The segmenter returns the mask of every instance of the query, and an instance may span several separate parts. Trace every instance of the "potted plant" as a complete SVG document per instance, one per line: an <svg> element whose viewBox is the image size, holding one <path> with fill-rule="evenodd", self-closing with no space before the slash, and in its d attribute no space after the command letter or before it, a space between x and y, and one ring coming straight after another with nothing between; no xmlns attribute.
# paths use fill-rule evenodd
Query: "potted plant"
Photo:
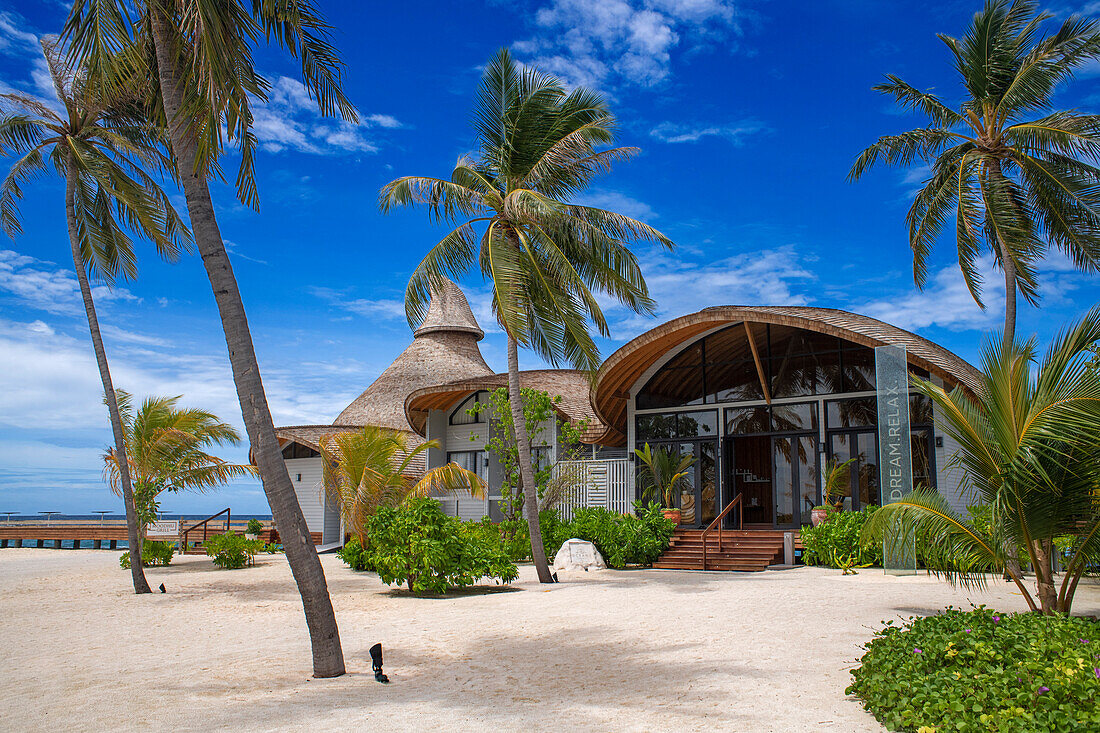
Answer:
<svg viewBox="0 0 1100 733"><path fill-rule="evenodd" d="M840 464L834 457L827 460L826 466L822 500L822 505L814 507L811 512L811 520L812 526L816 527L826 520L830 512L842 510L843 498L847 495L851 479L851 473L849 466L857 459L853 458Z"/></svg>
<svg viewBox="0 0 1100 733"><path fill-rule="evenodd" d="M253 518L248 520L245 534L245 538L249 540L258 540L263 530L263 526L259 519Z"/></svg>
<svg viewBox="0 0 1100 733"><path fill-rule="evenodd" d="M695 462L695 457L690 455L678 457L670 450L660 447L654 452L647 442L641 450L636 449L635 453L642 464L641 477L644 482L645 496L650 497L655 493L663 502L663 515L670 520L679 525L681 518L681 511L675 504L676 491L683 485L689 469Z"/></svg>

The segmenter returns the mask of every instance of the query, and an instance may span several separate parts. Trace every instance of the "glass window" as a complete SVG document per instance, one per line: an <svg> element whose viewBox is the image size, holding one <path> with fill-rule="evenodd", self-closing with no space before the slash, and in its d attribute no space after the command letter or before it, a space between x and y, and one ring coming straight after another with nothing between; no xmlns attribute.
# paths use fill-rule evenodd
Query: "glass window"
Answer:
<svg viewBox="0 0 1100 733"><path fill-rule="evenodd" d="M488 481L488 463L485 451L457 451L457 452L447 452L447 461L456 463L462 468L474 472L484 481Z"/></svg>
<svg viewBox="0 0 1100 733"><path fill-rule="evenodd" d="M913 487L922 487L935 488L937 484L935 475L932 445L932 430L927 428L912 431L911 436Z"/></svg>
<svg viewBox="0 0 1100 733"><path fill-rule="evenodd" d="M282 448L282 452L284 459L290 459L307 458L319 456L319 452L307 446L295 442L291 442Z"/></svg>
<svg viewBox="0 0 1100 733"><path fill-rule="evenodd" d="M931 399L925 395L921 394L910 394L910 421L911 425L929 425L933 424L933 407Z"/></svg>
<svg viewBox="0 0 1100 733"><path fill-rule="evenodd" d="M663 368L653 376L637 397L636 402L637 409L657 409L703 403L703 369L700 365L692 367Z"/></svg>
<svg viewBox="0 0 1100 733"><path fill-rule="evenodd" d="M758 372L754 361L751 359L732 362L708 363L706 369L707 402L732 402L763 399L763 393ZM767 363L762 365L767 369Z"/></svg>
<svg viewBox="0 0 1100 733"><path fill-rule="evenodd" d="M873 350L865 347L846 350L841 354L843 391L850 392L871 391L875 389L875 359Z"/></svg>
<svg viewBox="0 0 1100 733"><path fill-rule="evenodd" d="M877 402L875 397L863 397L844 400L835 400L826 402L826 427L830 429L853 427L875 427L877 423Z"/></svg>
<svg viewBox="0 0 1100 733"><path fill-rule="evenodd" d="M533 446L531 450L533 469L536 471L540 471L548 467L552 464L552 447L548 446Z"/></svg>
<svg viewBox="0 0 1100 733"><path fill-rule="evenodd" d="M713 410L679 413L677 424L677 437L683 438L692 437L702 437L715 436L717 432L717 411Z"/></svg>
<svg viewBox="0 0 1100 733"><path fill-rule="evenodd" d="M485 410L479 410L471 415L472 409L478 401L484 402L488 393L483 391L478 391L464 400L459 405L452 413L449 421L451 425L460 425L480 423L486 422Z"/></svg>
<svg viewBox="0 0 1100 733"><path fill-rule="evenodd" d="M762 433L771 432L770 410L765 406L755 406L757 407L733 408L727 408L725 412L726 428L726 435Z"/></svg>
<svg viewBox="0 0 1100 733"><path fill-rule="evenodd" d="M666 440L676 437L676 417L674 413L670 414L660 414L639 415L636 419L636 441L657 440Z"/></svg>
<svg viewBox="0 0 1100 733"><path fill-rule="evenodd" d="M817 431L817 403L800 403L798 404L781 404L773 405L771 409L772 415L772 430L777 431Z"/></svg>

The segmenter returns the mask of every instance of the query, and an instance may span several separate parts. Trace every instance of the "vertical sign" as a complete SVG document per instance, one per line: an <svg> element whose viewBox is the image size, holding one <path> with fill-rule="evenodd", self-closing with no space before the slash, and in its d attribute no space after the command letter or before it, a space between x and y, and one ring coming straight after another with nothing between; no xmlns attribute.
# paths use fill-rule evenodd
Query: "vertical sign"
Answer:
<svg viewBox="0 0 1100 733"><path fill-rule="evenodd" d="M880 481L881 499L883 505L901 500L912 491L912 466L909 405L909 384L906 349L899 346L882 346L875 349ZM884 543L884 568L888 574L905 575L916 573L915 536L900 536L888 530Z"/></svg>

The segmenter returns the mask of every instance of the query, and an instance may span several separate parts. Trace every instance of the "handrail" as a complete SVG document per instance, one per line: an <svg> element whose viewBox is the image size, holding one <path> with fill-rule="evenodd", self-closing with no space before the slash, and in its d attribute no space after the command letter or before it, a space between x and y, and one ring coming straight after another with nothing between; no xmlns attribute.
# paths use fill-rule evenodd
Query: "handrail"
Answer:
<svg viewBox="0 0 1100 733"><path fill-rule="evenodd" d="M197 522L189 527L180 531L180 552L185 553L187 549L188 534L199 527L203 527L203 537L202 542L206 541L208 535L207 530L207 526L210 521L224 514L226 515L225 524L225 530L227 533L230 529L231 517L231 507L217 513Z"/></svg>
<svg viewBox="0 0 1100 733"><path fill-rule="evenodd" d="M718 528L718 537L719 551L722 552L722 534L721 521L732 508L736 505L738 508L738 528L743 530L743 513L741 505L742 495L739 493L733 500L729 502L719 515L704 529L701 536L702 540L702 570L706 571L707 545L707 535L717 524Z"/></svg>

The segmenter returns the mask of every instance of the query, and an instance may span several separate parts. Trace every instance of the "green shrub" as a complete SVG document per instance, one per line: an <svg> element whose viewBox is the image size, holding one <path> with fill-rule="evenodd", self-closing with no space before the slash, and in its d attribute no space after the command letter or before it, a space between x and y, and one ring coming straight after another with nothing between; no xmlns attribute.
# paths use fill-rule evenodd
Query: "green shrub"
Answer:
<svg viewBox="0 0 1100 733"><path fill-rule="evenodd" d="M1100 624L1088 618L1026 614L1007 615L981 607L968 612L950 608L936 616L911 619L902 626L889 622L868 644L847 693L857 695L869 711L891 731L1100 731Z"/></svg>
<svg viewBox="0 0 1100 733"><path fill-rule="evenodd" d="M465 522L444 514L438 501L428 498L409 499L397 508L380 508L368 522L368 535L370 539L367 562L374 567L385 584L405 583L410 591L443 593L452 588L468 586L487 576L506 583L517 578L517 570L501 542L499 531L481 522Z"/></svg>
<svg viewBox="0 0 1100 733"><path fill-rule="evenodd" d="M800 534L803 547L802 561L807 565L818 565L835 568L874 565L882 565L882 547L878 544L861 548L859 542L860 534L867 519L878 507L870 506L858 511L830 512L826 520L816 527L803 527Z"/></svg>
<svg viewBox="0 0 1100 733"><path fill-rule="evenodd" d="M552 540L547 544L547 554L552 556L566 539L576 538L592 542L603 557L609 568L620 568L630 565L651 565L668 546L675 529L674 523L663 516L660 506L654 502L644 505L640 502L635 502L635 514L623 515L603 508L589 507L579 509L571 522L551 523ZM544 539L547 534L547 528L543 527Z"/></svg>
<svg viewBox="0 0 1100 733"><path fill-rule="evenodd" d="M241 535L229 532L208 538L204 543L206 554L211 557L214 564L225 569L237 569L253 563L254 555L263 549L263 543L259 540L250 540Z"/></svg>
<svg viewBox="0 0 1100 733"><path fill-rule="evenodd" d="M169 566L172 560L176 549L175 543L164 541L149 540L145 539L142 546L142 563L143 567L158 566ZM120 556L119 561L122 568L127 569L131 568L130 557L128 550Z"/></svg>
<svg viewBox="0 0 1100 733"><path fill-rule="evenodd" d="M368 553L357 538L350 538L335 554L354 571L364 571L375 569L368 563Z"/></svg>
<svg viewBox="0 0 1100 733"><path fill-rule="evenodd" d="M246 532L250 534L260 534L263 530L263 526L259 519L252 518L248 520Z"/></svg>

